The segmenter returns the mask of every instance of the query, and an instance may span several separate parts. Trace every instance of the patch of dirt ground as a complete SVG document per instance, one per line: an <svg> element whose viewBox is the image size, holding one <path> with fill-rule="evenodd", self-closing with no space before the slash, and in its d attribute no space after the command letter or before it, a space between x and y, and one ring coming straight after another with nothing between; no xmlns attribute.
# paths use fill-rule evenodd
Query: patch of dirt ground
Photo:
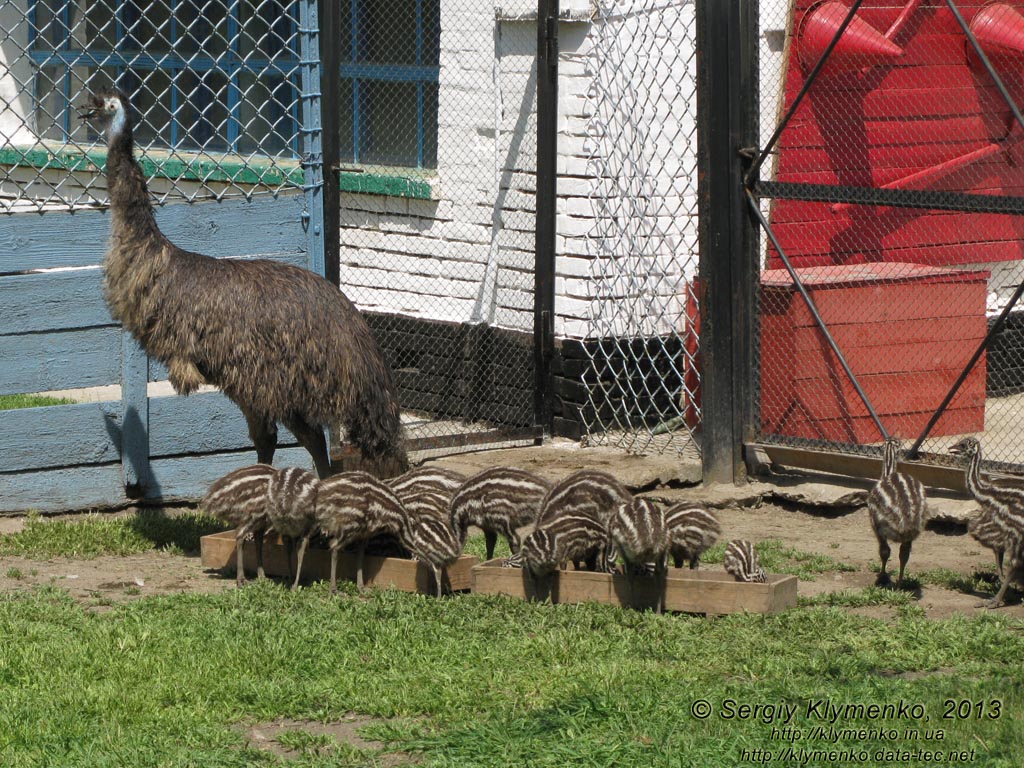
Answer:
<svg viewBox="0 0 1024 768"><path fill-rule="evenodd" d="M0 591L24 590L36 585L51 585L66 590L71 596L96 610L147 596L184 592L213 593L235 588L233 574L204 568L199 557L156 551L127 556L109 556L80 560L63 559L41 560L9 556L0 558ZM878 560L877 545L864 508L840 514L823 515L767 504L755 507L726 508L718 511L723 530L723 539L744 538L757 542L774 538L799 551L825 555L853 567L852 571L816 574L813 580L800 579L798 595L807 597L829 592L863 589L875 583ZM943 525L925 530L915 543L908 568L909 576L933 569L948 569L968 579L976 571L991 572L995 557L966 533L963 526ZM942 618L956 613L977 614L987 610L978 605L988 596L924 584L913 596L929 617ZM1024 605L1018 592L1012 589L1008 593L1008 605L997 610L1008 615L1024 619ZM893 613L890 607L869 607L849 610L885 618ZM0 521L0 533L16 531L20 525L20 518L5 518ZM890 570L898 568L896 546L890 559ZM721 570L721 565L702 564L702 568Z"/></svg>
<svg viewBox="0 0 1024 768"><path fill-rule="evenodd" d="M289 740L286 736L298 733L308 737L314 745L333 742L371 751L379 751L384 745L379 742L368 740L358 733L361 728L377 721L370 717L352 714L339 721L323 722L304 720L280 719L269 722L251 725L246 728L246 738L249 745L285 759L297 759L302 755L302 751L293 747L294 741ZM385 768L414 765L418 762L414 756L402 753L378 753L375 764ZM317 746L312 746L313 751L317 751Z"/></svg>

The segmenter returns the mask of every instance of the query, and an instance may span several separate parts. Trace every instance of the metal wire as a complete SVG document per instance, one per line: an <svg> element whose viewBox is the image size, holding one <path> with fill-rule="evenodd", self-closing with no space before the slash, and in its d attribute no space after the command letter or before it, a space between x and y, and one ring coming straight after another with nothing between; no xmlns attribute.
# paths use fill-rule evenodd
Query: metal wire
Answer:
<svg viewBox="0 0 1024 768"><path fill-rule="evenodd" d="M693 433L699 426L698 307L694 282L697 270L696 115L695 19L692 5L642 0L600 0L596 5L591 32L593 46L588 63L592 70L587 96L587 122L582 137L586 183L580 208L571 212L585 229L583 259L571 263L589 264L578 287L586 309L572 326L584 340L588 366L580 377L586 396L580 410L590 442L620 445L634 451L695 451Z"/></svg>
<svg viewBox="0 0 1024 768"><path fill-rule="evenodd" d="M128 94L137 113L134 127L141 163L156 201L269 194L303 186L299 138L299 56L296 25L297 3L290 0L216 0L207 3L196 0L91 0L75 4L61 0L0 0L0 46L6 61L0 93L0 208L7 211L65 209L104 203L105 193L99 173L106 155L102 140L74 118L75 106L91 91L117 86Z"/></svg>

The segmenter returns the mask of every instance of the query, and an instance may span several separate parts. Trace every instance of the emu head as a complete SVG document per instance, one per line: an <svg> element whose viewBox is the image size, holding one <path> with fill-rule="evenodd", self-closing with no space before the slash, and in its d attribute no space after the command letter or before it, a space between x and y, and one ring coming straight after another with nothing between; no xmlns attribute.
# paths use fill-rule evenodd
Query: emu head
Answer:
<svg viewBox="0 0 1024 768"><path fill-rule="evenodd" d="M974 456L980 449L980 443L975 437L965 437L949 448L949 452L955 456L969 458Z"/></svg>
<svg viewBox="0 0 1024 768"><path fill-rule="evenodd" d="M123 132L127 126L128 120L129 101L126 95L116 90L99 91L88 96L85 102L79 109L79 116L81 120L92 121L97 127L101 127L107 132L108 140Z"/></svg>

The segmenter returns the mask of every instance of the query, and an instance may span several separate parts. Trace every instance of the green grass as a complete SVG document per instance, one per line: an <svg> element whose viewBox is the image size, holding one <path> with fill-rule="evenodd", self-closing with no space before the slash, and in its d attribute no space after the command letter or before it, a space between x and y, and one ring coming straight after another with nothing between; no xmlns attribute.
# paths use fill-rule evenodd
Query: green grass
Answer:
<svg viewBox="0 0 1024 768"><path fill-rule="evenodd" d="M76 401L70 399L49 397L36 395L17 394L15 395L4 395L0 396L0 410L8 410L59 405L68 404L72 404Z"/></svg>
<svg viewBox="0 0 1024 768"><path fill-rule="evenodd" d="M173 553L198 552L200 536L224 530L225 526L210 516L196 512L187 512L171 517L158 512L142 511L129 516L115 517L92 514L71 520L49 520L38 515L31 515L26 519L24 529L16 533L0 536L0 555L15 555L39 559L58 557L89 559L104 555L127 555L158 549Z"/></svg>
<svg viewBox="0 0 1024 768"><path fill-rule="evenodd" d="M994 567L982 570L977 570L969 574L965 574L946 568L931 569L917 574L917 578L921 583L942 587L949 590L984 596L990 596L995 594L999 587L999 578Z"/></svg>
<svg viewBox="0 0 1024 768"><path fill-rule="evenodd" d="M1024 647L1024 625L1000 615L933 621L912 614L886 622L859 617L834 607L805 607L774 616L741 615L712 619L633 612L597 605L575 607L527 604L507 598L468 596L440 600L385 591L329 597L321 584L293 593L275 583L263 582L213 596L178 595L138 600L95 615L52 587L0 598L0 760L6 768L37 766L231 767L300 765L308 768L383 763L386 755L297 731L282 737L297 754L282 758L246 746L245 725L283 718L329 722L357 713L379 719L360 732L429 766L736 766L744 749L781 749L765 717L727 718L731 702L797 705L792 725L807 732L800 748L830 748L828 739L808 735L823 722L807 709L808 703L823 698L837 705L905 702L922 706L929 721L845 716L838 727L943 728L944 741L922 740L919 747L976 749L975 766L1017 766L1024 751L1024 690L1018 670ZM942 720L945 699L1001 703L998 719ZM847 738L840 747L872 750L895 745L868 736ZM713 716L701 721L690 713L697 700L710 702Z"/></svg>
<svg viewBox="0 0 1024 768"><path fill-rule="evenodd" d="M795 748L867 750L869 757L857 765L880 766L892 761L872 756L881 748L975 749L974 766L1018 766L1024 754L1024 683L1019 672L1024 650L1024 622L996 613L934 621L926 619L911 592L873 587L801 600L800 607L776 616L740 615L712 618L632 612L602 605L554 606L472 594L442 599L375 590L359 595L350 584L332 598L321 583L294 592L266 580L216 595L177 594L116 604L99 592L79 603L52 585L0 596L0 764L6 768L103 768L130 765L134 768L328 768L389 765L403 757L420 765L451 768L517 765L535 768L730 766L750 764L743 751L784 749L767 714L727 717L743 704L796 705L790 725L804 736ZM194 551L200 535L220 527L207 516L192 513L172 518L146 512L126 517L66 521L31 518L23 532L0 538L0 552L42 557L129 553L164 546ZM354 714L374 719L359 734L385 744L380 750L291 726L276 738L287 755L258 750L246 737L249 726L283 719L328 724ZM838 706L905 703L922 707L922 718L847 713L834 722L838 728L877 730L832 741L812 729L830 724L808 708L821 699ZM766 541L758 549L771 571L787 567L817 574L849 567ZM876 735L879 727L920 730L914 744L896 743ZM893 606L895 617L884 621L850 613L849 607ZM982 716L943 718L949 702L982 706ZM691 713L696 701L709 702L712 716L702 720ZM910 759L899 765L949 764ZM483 536L473 536L469 548L483 548Z"/></svg>
<svg viewBox="0 0 1024 768"><path fill-rule="evenodd" d="M766 572L797 575L801 580L814 581L817 574L856 571L855 567L828 556L804 552L791 547L778 540L770 539L758 542L755 546L759 561ZM727 542L719 542L701 556L701 563L722 564Z"/></svg>

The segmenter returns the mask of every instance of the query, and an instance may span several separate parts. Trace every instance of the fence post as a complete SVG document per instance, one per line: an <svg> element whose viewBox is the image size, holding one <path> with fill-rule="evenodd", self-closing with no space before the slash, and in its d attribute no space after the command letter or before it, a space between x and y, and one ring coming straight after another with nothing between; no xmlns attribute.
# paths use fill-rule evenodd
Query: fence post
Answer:
<svg viewBox="0 0 1024 768"><path fill-rule="evenodd" d="M704 482L740 482L745 481L744 444L754 438L756 388L754 384L756 306L758 275L758 230L748 211L743 178L751 158L749 152L758 142L757 0L718 1L697 0L698 132L699 271L701 323L702 458Z"/></svg>
<svg viewBox="0 0 1024 768"><path fill-rule="evenodd" d="M538 0L537 95L537 176L535 238L534 323L535 375L535 423L550 432L552 425L552 383L551 366L554 350L555 258L557 178L558 35L559 0Z"/></svg>
<svg viewBox="0 0 1024 768"><path fill-rule="evenodd" d="M149 451L149 403L147 390L149 369L148 357L136 340L126 331L122 331L121 420L121 450L122 478L126 495L130 498L143 498L153 490Z"/></svg>
<svg viewBox="0 0 1024 768"><path fill-rule="evenodd" d="M321 0L318 4L320 11L320 89L321 95L320 108L322 150L324 261L324 276L340 288L340 82L341 3Z"/></svg>
<svg viewBox="0 0 1024 768"><path fill-rule="evenodd" d="M312 271L326 275L330 259L327 255L328 248L325 224L326 169L324 151L326 134L324 126L323 69L321 58L321 13L329 18L336 3L313 0L299 0L298 38L299 42L301 127L301 152L304 174L305 209L303 213L308 245L308 266Z"/></svg>

